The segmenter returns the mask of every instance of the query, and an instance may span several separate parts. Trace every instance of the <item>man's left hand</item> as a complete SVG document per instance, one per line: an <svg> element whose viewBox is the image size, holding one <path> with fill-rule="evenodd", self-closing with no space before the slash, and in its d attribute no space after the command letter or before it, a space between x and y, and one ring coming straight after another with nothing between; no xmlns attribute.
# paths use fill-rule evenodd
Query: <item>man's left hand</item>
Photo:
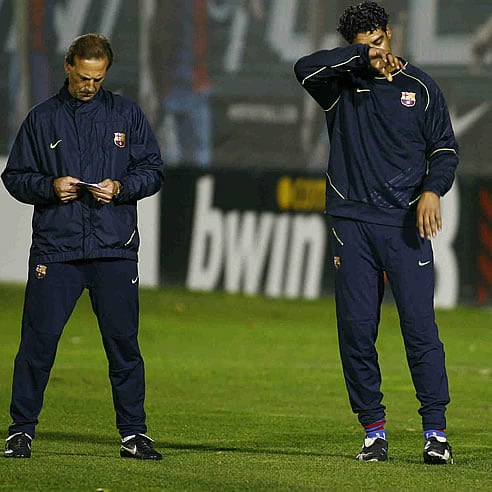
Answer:
<svg viewBox="0 0 492 492"><path fill-rule="evenodd" d="M440 197L434 192L427 191L422 193L417 206L417 226L421 237L426 238L430 240L438 235L437 234L442 228L442 221L440 207Z"/></svg>
<svg viewBox="0 0 492 492"><path fill-rule="evenodd" d="M108 178L97 184L100 188L90 188L89 190L93 197L98 203L103 204L108 204L114 199L115 193L118 188L117 182Z"/></svg>
<svg viewBox="0 0 492 492"><path fill-rule="evenodd" d="M385 77L389 82L393 81L392 71L405 70L405 63L400 58L388 51L381 48L377 48L371 47L368 52L370 66Z"/></svg>

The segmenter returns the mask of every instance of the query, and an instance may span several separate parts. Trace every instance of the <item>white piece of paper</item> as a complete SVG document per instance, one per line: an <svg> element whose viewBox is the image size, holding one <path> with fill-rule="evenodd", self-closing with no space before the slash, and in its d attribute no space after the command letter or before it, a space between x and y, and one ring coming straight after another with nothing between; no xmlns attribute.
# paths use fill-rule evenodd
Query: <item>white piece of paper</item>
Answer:
<svg viewBox="0 0 492 492"><path fill-rule="evenodd" d="M76 186L90 188L95 188L102 189L102 188L99 184L95 183L90 183L81 181L77 183L76 182Z"/></svg>

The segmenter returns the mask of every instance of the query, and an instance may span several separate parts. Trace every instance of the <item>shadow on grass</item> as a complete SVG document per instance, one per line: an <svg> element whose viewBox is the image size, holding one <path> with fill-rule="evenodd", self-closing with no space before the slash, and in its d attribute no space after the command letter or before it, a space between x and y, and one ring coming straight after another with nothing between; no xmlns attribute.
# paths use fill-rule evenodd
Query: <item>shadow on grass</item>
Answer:
<svg viewBox="0 0 492 492"><path fill-rule="evenodd" d="M289 455L296 456L339 456L339 454L323 452L308 451L304 451L301 449L285 449L277 448L242 446L229 446L217 444L215 445L210 444L174 443L168 443L164 442L161 447L166 449L181 450L186 450L204 452L229 452L234 453L257 454Z"/></svg>
<svg viewBox="0 0 492 492"><path fill-rule="evenodd" d="M105 434L75 433L77 432L49 431L36 431L36 441L53 441L85 443L90 443L92 444L97 443L105 445L115 444L119 444L119 439L118 435L112 436Z"/></svg>
<svg viewBox="0 0 492 492"><path fill-rule="evenodd" d="M299 449L287 449L267 447L263 447L259 444L257 447L249 446L233 446L226 443L221 444L193 443L158 442L155 447L160 450L165 449L183 451L212 452L216 453L219 452L257 454L285 455L290 456L311 456L315 457L332 456L344 457L340 453L336 452L316 451L311 451ZM119 438L117 435L113 437L106 434L96 434L58 431L38 431L36 435L36 441L48 441L68 443L90 444L93 445L96 443L106 446L119 446ZM54 453L50 451L51 454L85 455L84 453L79 453L73 452L73 447L71 447L71 452L63 453Z"/></svg>

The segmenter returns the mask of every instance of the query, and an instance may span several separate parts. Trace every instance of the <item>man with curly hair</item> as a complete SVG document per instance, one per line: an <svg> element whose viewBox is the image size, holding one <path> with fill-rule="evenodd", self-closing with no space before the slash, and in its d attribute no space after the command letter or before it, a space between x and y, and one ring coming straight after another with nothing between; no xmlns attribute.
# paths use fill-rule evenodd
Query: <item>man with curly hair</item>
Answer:
<svg viewBox="0 0 492 492"><path fill-rule="evenodd" d="M324 110L331 145L327 172L326 211L332 222L336 309L341 360L351 407L365 431L365 441L357 459L363 461L387 461L386 418L376 344L386 273L398 310L407 359L420 407L424 439L423 462L430 464L453 463L451 448L447 440L445 412L449 397L444 351L435 321L434 304L434 265L431 241L442 228L440 199L452 186L458 161L458 149L445 100L435 81L425 73L391 52L392 33L386 11L375 2L368 1L345 8L337 29L350 45L329 50L321 50L301 58L295 65L296 78Z"/></svg>

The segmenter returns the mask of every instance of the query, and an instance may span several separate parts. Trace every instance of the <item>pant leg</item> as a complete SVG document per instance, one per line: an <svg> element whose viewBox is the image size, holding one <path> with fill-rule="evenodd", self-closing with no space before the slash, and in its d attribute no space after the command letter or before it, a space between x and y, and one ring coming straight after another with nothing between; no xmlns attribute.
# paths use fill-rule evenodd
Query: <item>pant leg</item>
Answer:
<svg viewBox="0 0 492 492"><path fill-rule="evenodd" d="M333 250L335 269L335 291L339 346L345 381L352 409L363 426L385 419L385 408L382 404L381 377L377 351L375 346L380 318L380 308L384 291L383 272L379 267L365 229L368 225L356 221L334 218L332 222L334 235Z"/></svg>
<svg viewBox="0 0 492 492"><path fill-rule="evenodd" d="M44 393L55 358L58 344L64 327L75 305L83 290L82 278L77 268L70 264L54 263L40 266L36 275L36 265L30 265L25 295L20 346L14 364L14 368L10 412L13 422L9 428L9 435L19 432L25 432L34 437L35 429L43 403Z"/></svg>
<svg viewBox="0 0 492 492"><path fill-rule="evenodd" d="M395 237L391 242L387 272L400 317L400 323L410 370L417 397L421 405L419 412L421 416L424 429L442 429L446 428L445 409L450 400L443 345L439 338L434 309L434 266L431 242L420 238L416 228L395 229Z"/></svg>
<svg viewBox="0 0 492 492"><path fill-rule="evenodd" d="M109 374L112 390L113 401L116 414L116 425L122 437L137 433L145 433L147 429L145 423L146 417L144 409L145 387L144 364L140 351L138 341L139 310L138 287L138 270L136 261L121 259L108 259L91 262L93 267L89 289L93 309L97 317L109 366Z"/></svg>

